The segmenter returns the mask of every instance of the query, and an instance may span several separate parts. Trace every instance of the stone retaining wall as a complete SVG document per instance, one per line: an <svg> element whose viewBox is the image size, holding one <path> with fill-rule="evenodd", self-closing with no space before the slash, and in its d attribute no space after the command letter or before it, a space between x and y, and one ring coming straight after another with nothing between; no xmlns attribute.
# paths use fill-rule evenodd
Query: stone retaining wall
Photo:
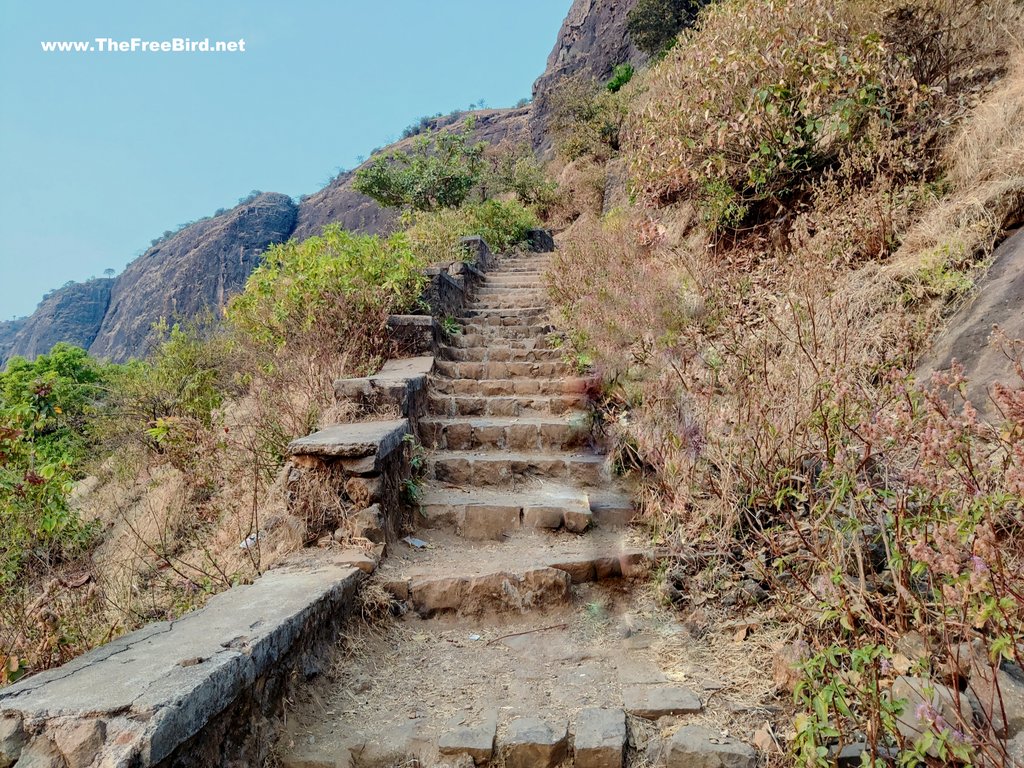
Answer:
<svg viewBox="0 0 1024 768"><path fill-rule="evenodd" d="M140 768L159 765L180 768L262 765L268 749L274 720L281 715L283 694L291 680L315 675L322 646L333 639L339 625L350 614L362 572L333 562L325 552L309 553L282 568L270 571L251 585L237 587L212 598L206 607L172 622L155 623L117 639L58 668L30 677L0 692L0 765L40 768Z"/></svg>

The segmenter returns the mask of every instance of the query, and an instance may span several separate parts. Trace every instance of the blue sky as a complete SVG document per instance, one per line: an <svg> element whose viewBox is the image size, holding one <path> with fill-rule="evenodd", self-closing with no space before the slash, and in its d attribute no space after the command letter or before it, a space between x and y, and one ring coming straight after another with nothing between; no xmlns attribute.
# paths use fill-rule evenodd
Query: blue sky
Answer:
<svg viewBox="0 0 1024 768"><path fill-rule="evenodd" d="M297 196L320 188L335 172L390 141L419 116L459 108L484 99L488 107L508 106L529 95L532 82L541 72L571 0L379 0L372 2L313 0L181 0L171 3L0 0L0 320L28 314L48 289L122 268L164 230L231 205L254 188ZM39 42L98 38L159 40L182 37L247 41L245 54L131 53L43 53Z"/></svg>

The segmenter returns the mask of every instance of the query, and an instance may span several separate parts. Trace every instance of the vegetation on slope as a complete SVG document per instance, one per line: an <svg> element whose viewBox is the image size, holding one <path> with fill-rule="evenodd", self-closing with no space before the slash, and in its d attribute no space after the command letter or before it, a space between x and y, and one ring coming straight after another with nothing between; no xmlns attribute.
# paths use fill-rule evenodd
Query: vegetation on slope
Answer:
<svg viewBox="0 0 1024 768"><path fill-rule="evenodd" d="M1020 505L1024 450L1020 379L993 389L990 421L964 400L960 370L918 386L908 375L940 323L968 295L1000 235L1023 220L1024 148L1017 115L1023 71L1020 5L1005 1L915 0L902 3L726 0L709 6L666 54L617 93L576 85L561 114L563 185L594 192L578 195L550 283L580 357L595 359L609 383L606 405L618 463L641 474L646 519L678 557L662 583L665 596L687 610L710 592L741 602L761 601L762 622L786 621L802 663L790 749L800 765L825 765L838 748L865 741L871 761L896 746L906 759L1001 764L1004 742L983 720L933 717L918 736L900 727L889 689L898 674L914 674L933 686L964 687L967 647L977 670L1020 663L1024 639L1024 526ZM911 628L921 635L924 651L907 660L906 637ZM1005 341L1020 376L1020 342ZM616 193L615 181L625 174L629 187Z"/></svg>
<svg viewBox="0 0 1024 768"><path fill-rule="evenodd" d="M428 265L462 259L459 238L477 233L500 251L518 246L557 193L536 162L522 150L470 145L467 133L456 130L423 136L407 157L390 157L370 175L365 189L385 203L405 206L406 230L386 238L357 235L329 225L320 235L271 247L241 293L231 300L224 316L161 321L153 329L153 351L147 359L117 366L98 363L80 349L62 345L31 363L15 358L0 378L0 684L63 661L148 621L174 617L202 604L209 595L250 579L299 548L316 543L324 533L321 514L287 507L282 471L289 440L352 415L333 402L333 380L374 371L389 354L388 315L419 310Z"/></svg>

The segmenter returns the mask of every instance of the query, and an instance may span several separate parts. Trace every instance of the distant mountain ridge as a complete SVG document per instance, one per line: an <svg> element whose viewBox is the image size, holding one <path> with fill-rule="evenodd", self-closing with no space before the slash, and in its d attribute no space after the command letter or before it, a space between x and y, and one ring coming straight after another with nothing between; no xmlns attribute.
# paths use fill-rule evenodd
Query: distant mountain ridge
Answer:
<svg viewBox="0 0 1024 768"><path fill-rule="evenodd" d="M37 357L62 340L85 348L97 357L118 362L145 355L151 326L162 318L186 318L208 309L221 309L232 294L239 291L267 248L290 238L302 239L319 233L326 224L334 222L359 233L388 233L396 227L398 215L352 189L354 172L345 172L298 204L284 194L264 193L220 215L198 221L151 247L115 278L76 283L49 293L30 317L0 323L0 366L13 356ZM472 116L475 120L474 137L481 141L531 144L536 152L544 152L551 146L546 134L551 107L548 95L560 77L579 74L603 80L616 65L625 61L639 62L640 56L628 41L624 20L637 0L575 0L560 30L545 71L534 85L534 102L528 107L483 110L435 119L434 126L440 130ZM404 138L388 149L401 149L412 140Z"/></svg>

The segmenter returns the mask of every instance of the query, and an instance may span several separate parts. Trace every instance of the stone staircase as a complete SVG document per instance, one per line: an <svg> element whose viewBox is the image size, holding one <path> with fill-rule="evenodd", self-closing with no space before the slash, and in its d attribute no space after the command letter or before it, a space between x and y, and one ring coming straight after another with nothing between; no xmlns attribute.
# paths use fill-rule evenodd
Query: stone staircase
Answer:
<svg viewBox="0 0 1024 768"><path fill-rule="evenodd" d="M618 768L642 764L689 765L696 745L721 751L725 766L753 767L755 753L747 746L686 723L677 737L661 740L653 721L701 712L701 695L667 677L653 648L654 619L646 626L622 618L634 610L632 580L649 575L656 559L648 546L635 546L629 524L634 514L630 491L613 478L591 438L587 380L573 371L557 348L542 278L551 254L499 256L458 320L459 328L440 348L427 387L427 414L418 420L417 433L426 453L421 457L416 535L392 545L373 578L404 615L383 628L353 629L335 674L317 681L298 701L278 750L283 768L381 768L393 766L454 766Z"/></svg>

